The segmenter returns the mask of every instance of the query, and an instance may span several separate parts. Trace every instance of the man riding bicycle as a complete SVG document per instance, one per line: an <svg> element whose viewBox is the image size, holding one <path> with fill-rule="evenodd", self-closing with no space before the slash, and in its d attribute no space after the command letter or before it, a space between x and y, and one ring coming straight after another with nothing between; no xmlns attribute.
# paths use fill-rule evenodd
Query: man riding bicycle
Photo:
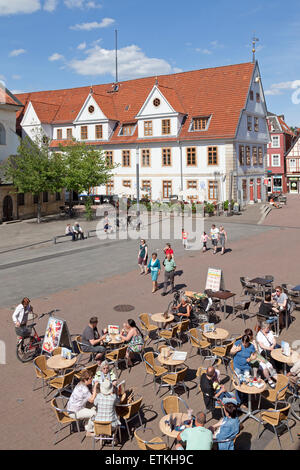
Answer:
<svg viewBox="0 0 300 470"><path fill-rule="evenodd" d="M25 297L22 301L16 308L12 316L12 318L15 324L15 329L17 336L24 337L22 338L27 337L31 335L31 329L27 327L28 315L33 312L33 308L30 304L30 302L29 298Z"/></svg>

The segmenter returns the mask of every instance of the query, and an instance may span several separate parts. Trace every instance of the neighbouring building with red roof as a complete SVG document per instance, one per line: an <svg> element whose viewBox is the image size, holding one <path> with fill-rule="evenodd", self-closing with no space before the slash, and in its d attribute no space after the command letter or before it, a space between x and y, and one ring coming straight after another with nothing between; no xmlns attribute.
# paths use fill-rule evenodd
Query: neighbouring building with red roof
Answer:
<svg viewBox="0 0 300 470"><path fill-rule="evenodd" d="M40 133L48 138L53 152L74 138L103 149L109 162L120 164L114 171L112 181L104 187L93 188L95 194L119 194L141 196L146 194L153 200L168 201L171 195L184 194L189 189L189 197L194 200L221 201L235 199L243 205L252 202L266 200L266 190L264 186L267 148L269 134L266 119L267 111L258 63L241 64L138 79L116 83L69 89L25 93L17 96L24 106L18 117L18 124L23 136L27 135L33 138Z"/></svg>
<svg viewBox="0 0 300 470"><path fill-rule="evenodd" d="M268 183L267 188L268 194L279 192L286 193L288 190L286 172L286 156L295 138L295 134L284 121L284 116L278 116L269 112L267 118L270 136L270 141L268 145L267 156L267 179Z"/></svg>
<svg viewBox="0 0 300 470"><path fill-rule="evenodd" d="M24 107L21 101L6 88L0 85L0 163L4 161L11 155L16 155L19 144L19 137L16 131L17 114L22 113ZM13 186L11 181L6 181L0 174L0 222L4 222L16 219L35 217L36 213L36 203L33 194L26 194L18 193ZM61 203L58 199L63 201L64 196L63 192L58 194L52 195L44 194L42 206L42 213L43 215L57 212Z"/></svg>

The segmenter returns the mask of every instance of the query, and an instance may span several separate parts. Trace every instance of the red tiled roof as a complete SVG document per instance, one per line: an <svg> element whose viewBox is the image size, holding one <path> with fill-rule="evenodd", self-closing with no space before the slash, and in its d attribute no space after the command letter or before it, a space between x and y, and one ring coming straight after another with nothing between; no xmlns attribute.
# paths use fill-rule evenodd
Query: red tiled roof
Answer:
<svg viewBox="0 0 300 470"><path fill-rule="evenodd" d="M8 89L0 87L0 104L8 104L16 106L23 107L23 105L17 98L17 97L12 94Z"/></svg>
<svg viewBox="0 0 300 470"><path fill-rule="evenodd" d="M249 88L254 69L254 64L249 63L185 72L169 75L158 76L158 88L175 110L188 116L182 127L177 139L168 137L154 140L191 140L227 138L234 138L239 120L241 111L245 106ZM148 77L121 82L117 92L113 92L114 84L93 85L93 96L105 115L110 119L120 121L108 143L113 144L137 142L137 129L133 136L118 136L121 123L135 122L135 117L140 110L156 82L156 77ZM40 119L44 122L50 122L54 124L73 122L79 112L90 92L90 86L78 88L36 92L16 95L26 106L31 100ZM209 128L205 131L188 132L192 117L211 116ZM139 142L153 142L153 139L138 139ZM24 111L19 113L19 122L22 118ZM35 103L39 103L38 110ZM54 146L56 140L50 145Z"/></svg>
<svg viewBox="0 0 300 470"><path fill-rule="evenodd" d="M284 121L280 116L278 116L278 120L284 133L290 134L290 135L294 137L295 135L295 134Z"/></svg>

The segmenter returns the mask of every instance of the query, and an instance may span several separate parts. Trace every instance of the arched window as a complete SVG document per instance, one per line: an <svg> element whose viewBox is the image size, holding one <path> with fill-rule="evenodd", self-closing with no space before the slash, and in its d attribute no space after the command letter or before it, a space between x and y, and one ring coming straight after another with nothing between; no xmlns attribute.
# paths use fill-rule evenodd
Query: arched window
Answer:
<svg viewBox="0 0 300 470"><path fill-rule="evenodd" d="M0 123L0 145L5 145L6 143L6 134L5 129L3 125L3 124Z"/></svg>

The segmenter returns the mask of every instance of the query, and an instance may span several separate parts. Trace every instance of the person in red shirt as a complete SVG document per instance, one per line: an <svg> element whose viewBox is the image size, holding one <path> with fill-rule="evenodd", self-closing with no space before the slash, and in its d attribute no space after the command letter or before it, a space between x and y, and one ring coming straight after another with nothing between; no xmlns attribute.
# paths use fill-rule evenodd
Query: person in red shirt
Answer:
<svg viewBox="0 0 300 470"><path fill-rule="evenodd" d="M171 244L169 243L167 243L165 248L164 249L165 257L166 255L166 258L169 253L173 259L174 257L174 252L172 248L171 249Z"/></svg>

